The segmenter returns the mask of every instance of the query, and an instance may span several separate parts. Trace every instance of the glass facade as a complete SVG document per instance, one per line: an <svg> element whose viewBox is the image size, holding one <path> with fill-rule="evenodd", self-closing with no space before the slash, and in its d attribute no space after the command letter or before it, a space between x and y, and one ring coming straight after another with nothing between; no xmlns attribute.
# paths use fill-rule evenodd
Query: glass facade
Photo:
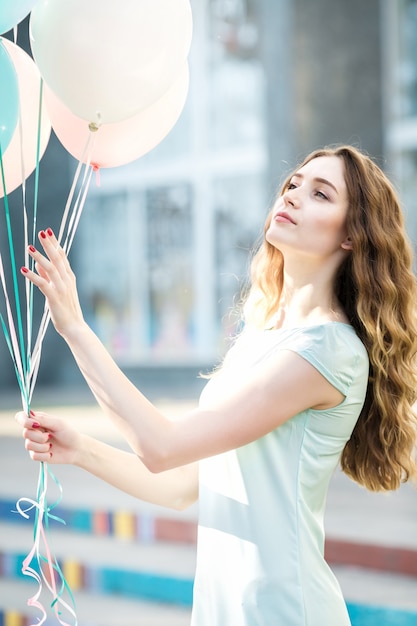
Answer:
<svg viewBox="0 0 417 626"><path fill-rule="evenodd" d="M395 2L384 0L384 37L388 53L386 57L386 88L385 92L386 110L386 152L403 200L409 235L417 250L417 0L402 0Z"/></svg>
<svg viewBox="0 0 417 626"><path fill-rule="evenodd" d="M400 7L399 26L400 30L399 45L399 52L398 75L400 102L399 113L405 117L413 117L417 116L417 0L403 0L399 3Z"/></svg>
<svg viewBox="0 0 417 626"><path fill-rule="evenodd" d="M177 125L158 147L134 163L100 172L101 185L91 188L77 236L78 254L80 267L79 284L84 307L102 340L121 365L213 363L223 352L223 337L234 332L236 321L231 314L248 270L248 255L261 231L266 213L265 180L267 165L264 122L264 77L258 50L259 35L255 0L194 0L192 4L194 25L193 43L190 55L190 89L186 106Z"/></svg>

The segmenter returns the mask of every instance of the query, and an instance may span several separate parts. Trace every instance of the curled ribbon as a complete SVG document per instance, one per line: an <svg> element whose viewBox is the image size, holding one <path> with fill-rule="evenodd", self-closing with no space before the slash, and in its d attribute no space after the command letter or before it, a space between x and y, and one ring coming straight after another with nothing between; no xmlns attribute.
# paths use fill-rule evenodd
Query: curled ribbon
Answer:
<svg viewBox="0 0 417 626"><path fill-rule="evenodd" d="M49 546L48 538L49 520L53 519L61 523L65 524L64 520L51 514L52 509L58 505L62 498L62 489L60 484L46 464L41 463L38 483L37 500L23 497L18 500L16 504L17 512L25 518L29 519L28 511L35 510L34 531L34 544L22 564L22 573L34 579L38 584L38 588L35 594L27 600L27 605L38 609L42 613L39 622L30 626L40 626L47 620L47 613L41 601L43 585L49 590L53 598L50 606L54 611L55 616L61 626L77 626L77 620L74 597L67 583L57 560ZM53 505L48 506L47 501L48 474L52 477L59 489L60 497ZM64 608L74 620L72 625L61 617L60 607ZM65 591L69 597L69 603L64 598ZM34 560L36 564L36 569L31 565Z"/></svg>

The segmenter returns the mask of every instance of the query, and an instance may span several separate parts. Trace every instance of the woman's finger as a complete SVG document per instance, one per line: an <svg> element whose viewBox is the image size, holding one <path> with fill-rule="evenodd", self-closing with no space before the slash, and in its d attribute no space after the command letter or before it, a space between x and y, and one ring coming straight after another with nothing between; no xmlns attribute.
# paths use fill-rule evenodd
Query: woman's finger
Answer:
<svg viewBox="0 0 417 626"><path fill-rule="evenodd" d="M42 276L31 270L25 266L22 266L20 270L22 274L36 286L46 297L46 291L48 287L49 283L49 279L47 274L45 272Z"/></svg>
<svg viewBox="0 0 417 626"><path fill-rule="evenodd" d="M31 410L29 415L23 411L20 411L15 414L15 419L19 425L23 427L28 429L33 428L33 424L38 424L35 413ZM40 425L34 427L36 429L40 427Z"/></svg>
<svg viewBox="0 0 417 626"><path fill-rule="evenodd" d="M50 449L44 452L34 451L36 450L29 450L28 448L29 455L32 460L42 462L52 463L54 462L53 457L53 451Z"/></svg>
<svg viewBox="0 0 417 626"><path fill-rule="evenodd" d="M48 437L45 442L37 442L30 439L25 439L25 447L27 451L41 453L50 453L52 446L52 440L51 442Z"/></svg>
<svg viewBox="0 0 417 626"><path fill-rule="evenodd" d="M35 262L35 266L36 270L41 277L45 279L48 283L52 282L57 288L62 280L62 275L65 275L65 270L62 266L61 258L59 254L54 257L51 249L47 257L44 255L32 245L28 245L28 253Z"/></svg>
<svg viewBox="0 0 417 626"><path fill-rule="evenodd" d="M48 282L49 282L49 278L47 272L37 263L35 263L35 268L37 273Z"/></svg>
<svg viewBox="0 0 417 626"><path fill-rule="evenodd" d="M24 428L22 432L22 436L26 439L30 439L32 441L36 443L45 443L51 439L51 433L42 428L38 422L35 422L34 424Z"/></svg>
<svg viewBox="0 0 417 626"><path fill-rule="evenodd" d="M68 274L72 275L72 271L67 256L62 248L59 244L51 228L39 232L38 238L48 258L52 264L59 272L62 278Z"/></svg>
<svg viewBox="0 0 417 626"><path fill-rule="evenodd" d="M41 432L45 431L53 433L55 429L59 424L59 420L44 412L31 410L29 416L23 411L16 412L15 419L22 427L32 431Z"/></svg>

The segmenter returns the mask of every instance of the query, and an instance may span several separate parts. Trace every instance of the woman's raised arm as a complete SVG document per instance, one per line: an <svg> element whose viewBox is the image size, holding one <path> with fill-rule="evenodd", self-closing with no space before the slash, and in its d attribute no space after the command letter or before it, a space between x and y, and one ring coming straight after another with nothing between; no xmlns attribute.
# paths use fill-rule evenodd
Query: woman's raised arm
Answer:
<svg viewBox="0 0 417 626"><path fill-rule="evenodd" d="M84 321L78 299L75 278L64 252L58 245L53 233L49 229L39 235L46 257L31 247L30 254L35 259L37 273L24 269L24 274L37 286L46 297L56 329L66 340L81 371L98 402L148 469L152 472L162 472L240 447L268 433L298 413L310 407L326 408L338 404L342 399L341 394L309 363L297 354L288 350L280 350L272 357L238 377L229 388L212 402L190 412L180 420L171 421L161 414L128 379L119 368L98 338Z"/></svg>

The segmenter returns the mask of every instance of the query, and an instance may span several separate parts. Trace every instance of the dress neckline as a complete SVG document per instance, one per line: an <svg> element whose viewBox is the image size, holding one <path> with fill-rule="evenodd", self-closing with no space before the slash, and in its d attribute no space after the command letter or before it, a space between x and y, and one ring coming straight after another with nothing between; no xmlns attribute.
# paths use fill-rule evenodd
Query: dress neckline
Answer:
<svg viewBox="0 0 417 626"><path fill-rule="evenodd" d="M322 327L320 326L337 325L344 326L354 330L352 325L347 322L343 322L335 320L327 320L329 321L317 322L311 324L299 325L284 327L275 327L273 326L262 329L262 332L280 331L291 330L299 330L304 329Z"/></svg>

